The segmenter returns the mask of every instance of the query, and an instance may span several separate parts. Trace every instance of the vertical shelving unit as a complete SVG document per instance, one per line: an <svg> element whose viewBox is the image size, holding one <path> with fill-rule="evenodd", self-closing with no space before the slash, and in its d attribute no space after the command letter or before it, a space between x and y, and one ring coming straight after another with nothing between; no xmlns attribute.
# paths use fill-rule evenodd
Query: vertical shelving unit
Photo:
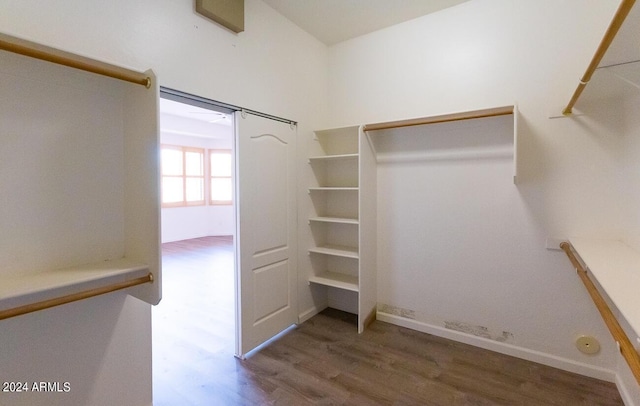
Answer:
<svg viewBox="0 0 640 406"><path fill-rule="evenodd" d="M358 208L358 163L359 157L357 140L358 128L353 128L319 131L315 132L322 153L308 158L314 175L315 183L308 188L315 212L309 219L309 223L315 245L309 248L312 259L313 273L308 280L312 283L353 292L359 292L358 273L359 247L357 237L359 223Z"/></svg>
<svg viewBox="0 0 640 406"><path fill-rule="evenodd" d="M358 328L360 333L373 313L372 309L362 312L362 298L368 295L361 290L363 280L362 253L368 251L362 246L361 216L362 194L361 190L362 168L362 143L366 138L357 126L315 132L315 139L318 143L320 153L309 158L313 174L314 183L309 186L309 194L312 201L313 211L308 220L314 243L308 250L311 257L312 271L308 282L327 288L327 297L340 297L350 303L357 303L357 309L353 309L359 316ZM329 307L333 306L330 298ZM376 296L374 288L372 295Z"/></svg>

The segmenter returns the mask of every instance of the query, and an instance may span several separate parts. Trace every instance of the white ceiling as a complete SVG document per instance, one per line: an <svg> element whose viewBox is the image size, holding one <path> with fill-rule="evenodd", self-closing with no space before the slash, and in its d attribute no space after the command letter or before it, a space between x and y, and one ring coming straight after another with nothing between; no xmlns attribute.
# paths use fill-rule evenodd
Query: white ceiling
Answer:
<svg viewBox="0 0 640 406"><path fill-rule="evenodd" d="M459 4L469 0L262 0L266 3L300 27L328 46L375 31Z"/></svg>
<svg viewBox="0 0 640 406"><path fill-rule="evenodd" d="M161 132L170 134L218 139L231 139L233 134L232 124L234 119L228 114L223 113L167 99L160 98L160 124Z"/></svg>
<svg viewBox="0 0 640 406"><path fill-rule="evenodd" d="M162 114L182 117L187 119L230 126L231 124L231 118L228 114L183 103L167 99L161 98L160 101L160 113Z"/></svg>

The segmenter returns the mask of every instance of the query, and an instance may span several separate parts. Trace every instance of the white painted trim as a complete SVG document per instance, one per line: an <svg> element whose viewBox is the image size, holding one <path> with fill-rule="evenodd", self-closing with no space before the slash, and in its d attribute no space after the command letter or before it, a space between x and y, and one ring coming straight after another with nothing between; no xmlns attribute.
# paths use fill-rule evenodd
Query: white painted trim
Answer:
<svg viewBox="0 0 640 406"><path fill-rule="evenodd" d="M625 406L640 406L640 403L637 403L632 396L629 391L623 380L616 376L615 383L618 390Z"/></svg>
<svg viewBox="0 0 640 406"><path fill-rule="evenodd" d="M287 334L294 329L300 324L293 324L280 332L274 336L265 341L241 356L235 355L238 359L244 360L251 357L282 337Z"/></svg>
<svg viewBox="0 0 640 406"><path fill-rule="evenodd" d="M314 306L299 314L298 319L298 324L301 324L305 322L322 311L324 309L319 309L315 306Z"/></svg>
<svg viewBox="0 0 640 406"><path fill-rule="evenodd" d="M377 311L377 320L419 331L466 344L508 355L590 377L611 382L618 382L615 371L582 363L572 360L537 351L524 348L501 342L456 331L414 320L401 317ZM626 406L640 406L630 404Z"/></svg>

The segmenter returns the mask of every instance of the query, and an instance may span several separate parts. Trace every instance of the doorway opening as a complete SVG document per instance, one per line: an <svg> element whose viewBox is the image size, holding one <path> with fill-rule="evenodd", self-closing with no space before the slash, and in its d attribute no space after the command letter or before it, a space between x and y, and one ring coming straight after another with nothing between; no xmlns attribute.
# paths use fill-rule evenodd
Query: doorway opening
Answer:
<svg viewBox="0 0 640 406"><path fill-rule="evenodd" d="M160 109L160 145L162 197L161 221L163 281L163 299L152 311L153 373L153 397L155 406L182 404L187 399L206 399L206 393L197 393L204 388L211 390L211 376L224 375L226 370L235 368L234 352L236 340L235 235L236 225L233 170L235 129L233 111L200 99L188 97L161 89Z"/></svg>
<svg viewBox="0 0 640 406"><path fill-rule="evenodd" d="M153 312L153 381L155 405L198 404L211 397L211 391L225 394L225 380L211 382L211 377L220 378L234 376L239 360L276 335L297 322L296 163L296 122L257 111L221 103L161 87L161 164L162 180L163 299ZM227 207L227 213L214 218L202 217L202 213ZM210 271L215 267L227 273L219 279ZM177 142L188 138L189 143ZM210 131L213 126L221 132ZM224 320L215 320L224 314Z"/></svg>

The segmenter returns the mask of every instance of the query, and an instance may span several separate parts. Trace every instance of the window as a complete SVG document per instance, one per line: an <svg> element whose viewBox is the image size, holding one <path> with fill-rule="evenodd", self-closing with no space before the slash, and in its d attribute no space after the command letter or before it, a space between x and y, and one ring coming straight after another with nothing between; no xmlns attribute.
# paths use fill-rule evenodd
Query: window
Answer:
<svg viewBox="0 0 640 406"><path fill-rule="evenodd" d="M173 207L199 205L205 205L204 149L169 145L161 145L162 196L162 207Z"/></svg>
<svg viewBox="0 0 640 406"><path fill-rule="evenodd" d="M232 184L232 158L230 150L209 150L210 182L210 204L215 205L228 205L232 204L233 185Z"/></svg>

